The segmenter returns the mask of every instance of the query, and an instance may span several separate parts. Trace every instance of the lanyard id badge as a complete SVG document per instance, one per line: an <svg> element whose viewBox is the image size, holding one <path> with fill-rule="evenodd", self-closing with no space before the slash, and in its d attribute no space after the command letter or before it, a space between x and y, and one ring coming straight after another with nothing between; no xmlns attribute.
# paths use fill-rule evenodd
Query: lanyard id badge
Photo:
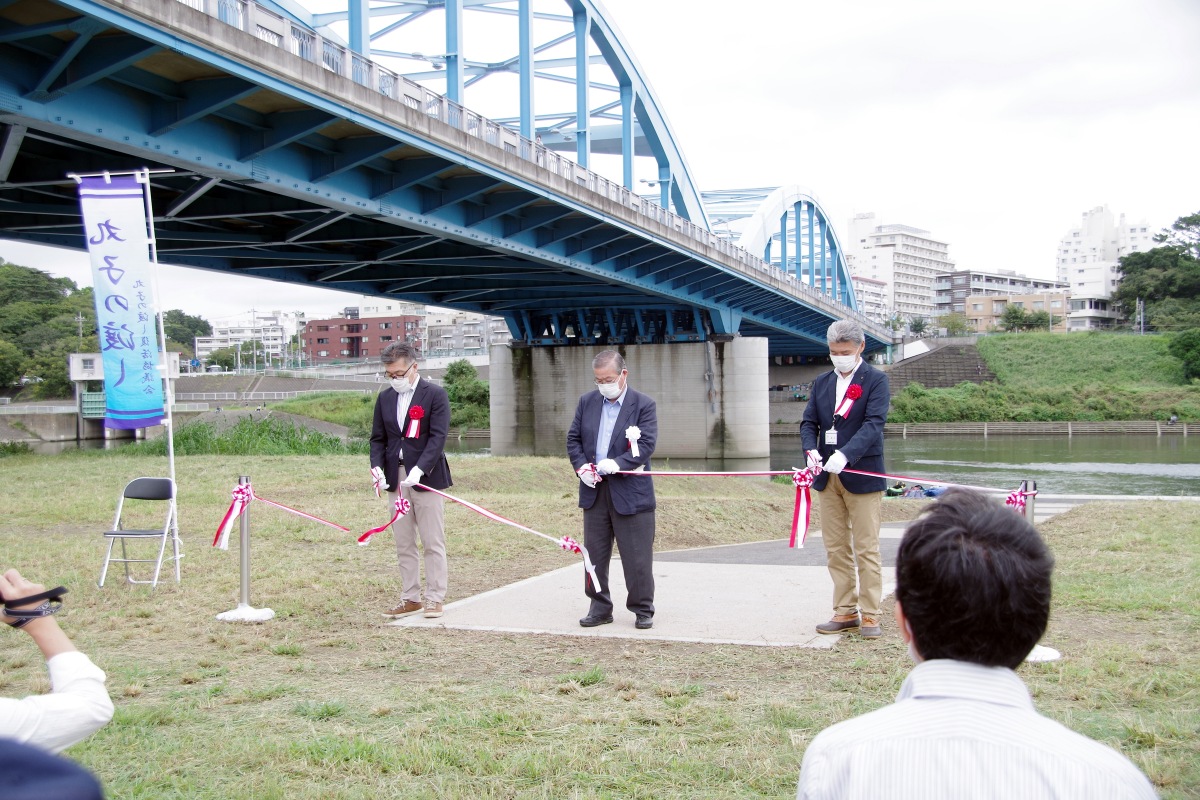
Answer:
<svg viewBox="0 0 1200 800"><path fill-rule="evenodd" d="M831 428L825 432L824 443L828 446L836 447L838 443L838 434L836 428Z"/></svg>

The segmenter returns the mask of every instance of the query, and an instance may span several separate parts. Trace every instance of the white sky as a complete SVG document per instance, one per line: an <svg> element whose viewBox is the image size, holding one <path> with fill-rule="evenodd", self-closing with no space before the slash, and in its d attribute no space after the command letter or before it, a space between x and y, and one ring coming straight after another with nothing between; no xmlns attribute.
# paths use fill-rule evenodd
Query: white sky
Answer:
<svg viewBox="0 0 1200 800"><path fill-rule="evenodd" d="M950 254L960 267L988 270L1011 269L1036 277L1053 277L1056 245L1087 209L1100 205L1157 229L1200 209L1200 46L1200 2L1193 0L1009 0L1003 3L936 0L603 0L674 128L697 183L703 190L798 184L814 191L841 234L853 213L874 212L878 221L922 227L950 244ZM162 304L216 321L271 308L327 316L357 301L357 296L232 276L215 282L209 272L162 267ZM86 255L0 240L0 258L91 284Z"/></svg>

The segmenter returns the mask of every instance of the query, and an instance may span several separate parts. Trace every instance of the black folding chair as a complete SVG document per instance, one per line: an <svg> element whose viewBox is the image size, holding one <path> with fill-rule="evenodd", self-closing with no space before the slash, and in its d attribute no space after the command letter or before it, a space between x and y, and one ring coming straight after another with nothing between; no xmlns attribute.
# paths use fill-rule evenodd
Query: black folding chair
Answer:
<svg viewBox="0 0 1200 800"><path fill-rule="evenodd" d="M170 478L140 477L128 482L118 503L112 529L103 535L110 540L98 586L103 587L110 562L124 563L127 583L157 585L165 553L168 537L173 543L173 556L166 560L173 561L176 583L180 583L180 543L176 528L176 486ZM165 518L161 528L147 529L125 529L123 516L142 515L139 511L157 503L165 503ZM126 549L126 539L141 540L159 540L157 558L130 558ZM152 580L135 580L130 573L130 563L155 563L154 574ZM113 548L118 539L121 543L121 558L113 558Z"/></svg>

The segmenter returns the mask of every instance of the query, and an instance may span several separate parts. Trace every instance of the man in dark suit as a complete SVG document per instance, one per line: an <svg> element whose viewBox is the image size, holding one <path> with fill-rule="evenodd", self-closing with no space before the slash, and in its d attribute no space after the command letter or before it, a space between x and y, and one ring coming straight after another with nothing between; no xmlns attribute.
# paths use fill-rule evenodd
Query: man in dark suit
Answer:
<svg viewBox="0 0 1200 800"><path fill-rule="evenodd" d="M597 354L592 363L597 391L585 393L580 399L567 438L567 453L580 480L579 505L584 511L584 544L593 562L600 586L594 586L585 574L585 593L591 600L588 615L579 620L582 627L592 627L613 622L613 604L607 583L614 540L619 548L627 589L627 608L636 615L635 628L651 629L655 612L652 564L656 501L651 477L615 474L619 471L648 470L657 437L656 404L651 398L627 387L628 372L622 355L610 350Z"/></svg>
<svg viewBox="0 0 1200 800"><path fill-rule="evenodd" d="M418 354L408 343L394 343L384 348L381 359L391 386L380 393L375 404L370 451L373 478L387 493L389 514L393 512L397 495L394 486L412 504L410 512L398 519L393 526L402 583L401 604L383 613L388 617L397 618L423 611L425 618L441 617L447 589L448 573L444 527L444 497L418 488L423 484L442 491L453 484L444 451L450 420L450 405L445 389L420 378L417 368ZM424 554L426 586L422 605L417 538L419 534Z"/></svg>
<svg viewBox="0 0 1200 800"><path fill-rule="evenodd" d="M816 626L819 633L827 634L857 631L865 638L881 637L882 567L879 545L882 497L887 485L884 478L842 473L843 468L880 473L884 472L883 429L890 402L888 377L861 359L866 343L862 328L852 320L839 320L828 327L827 338L833 370L818 377L813 383L801 425L801 439L810 464L824 467L812 485L820 497L821 531L834 588L832 620Z"/></svg>

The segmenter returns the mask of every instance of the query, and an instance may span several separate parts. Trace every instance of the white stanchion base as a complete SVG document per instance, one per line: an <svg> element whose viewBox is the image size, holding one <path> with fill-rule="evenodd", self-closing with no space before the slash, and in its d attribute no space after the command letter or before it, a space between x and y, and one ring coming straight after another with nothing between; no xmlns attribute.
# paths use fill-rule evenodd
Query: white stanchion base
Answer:
<svg viewBox="0 0 1200 800"><path fill-rule="evenodd" d="M1036 644L1024 661L1034 663L1050 662L1055 661L1061 658L1061 653L1055 649Z"/></svg>
<svg viewBox="0 0 1200 800"><path fill-rule="evenodd" d="M269 620L275 616L275 612L269 608L265 608L257 609L245 604L239 604L236 609L220 613L216 615L217 619L223 621L262 622Z"/></svg>

